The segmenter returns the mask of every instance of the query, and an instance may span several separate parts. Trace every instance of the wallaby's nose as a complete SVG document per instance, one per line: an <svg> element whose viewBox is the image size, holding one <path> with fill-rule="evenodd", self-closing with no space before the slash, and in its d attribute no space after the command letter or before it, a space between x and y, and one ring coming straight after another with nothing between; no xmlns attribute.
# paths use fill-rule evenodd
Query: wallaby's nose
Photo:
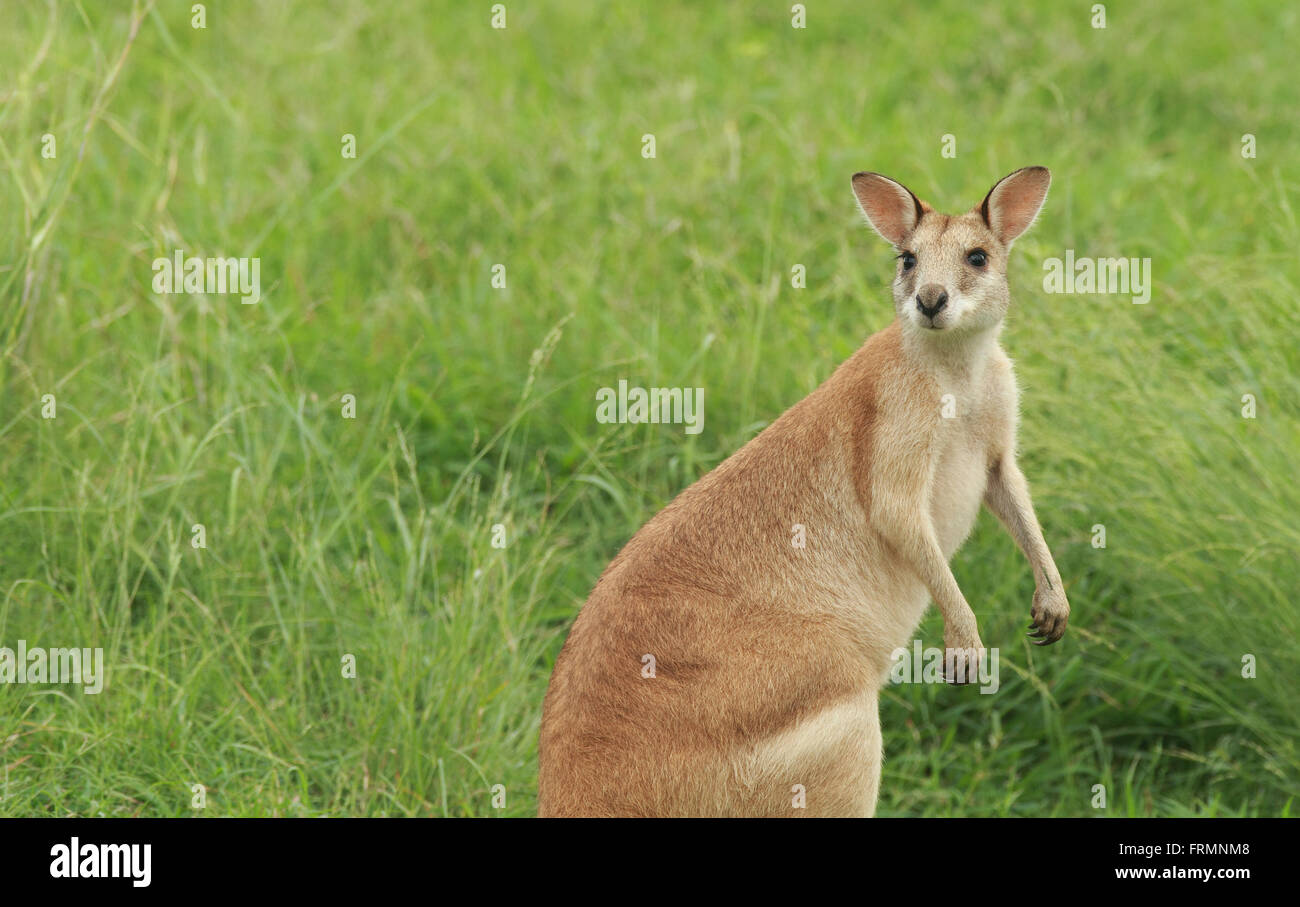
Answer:
<svg viewBox="0 0 1300 907"><path fill-rule="evenodd" d="M928 284L921 288L916 297L917 309L925 316L932 319L944 308L948 300L948 294L944 288L936 284Z"/></svg>

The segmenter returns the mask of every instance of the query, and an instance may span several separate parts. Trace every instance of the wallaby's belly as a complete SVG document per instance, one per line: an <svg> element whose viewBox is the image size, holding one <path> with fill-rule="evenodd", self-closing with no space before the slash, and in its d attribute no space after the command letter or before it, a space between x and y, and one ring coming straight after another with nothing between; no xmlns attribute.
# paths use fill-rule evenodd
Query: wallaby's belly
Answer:
<svg viewBox="0 0 1300 907"><path fill-rule="evenodd" d="M854 696L827 704L807 716L803 721L763 740L742 754L733 754L733 790L744 792L737 815L871 816L875 811L882 756L882 744L876 689L869 686Z"/></svg>

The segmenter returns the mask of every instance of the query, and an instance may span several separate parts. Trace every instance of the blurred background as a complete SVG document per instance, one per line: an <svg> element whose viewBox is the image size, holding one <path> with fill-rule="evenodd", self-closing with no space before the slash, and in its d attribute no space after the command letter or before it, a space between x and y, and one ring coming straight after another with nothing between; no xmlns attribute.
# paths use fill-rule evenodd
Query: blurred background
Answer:
<svg viewBox="0 0 1300 907"><path fill-rule="evenodd" d="M505 29L489 3L206 3L200 29L193 3L9 3L0 49L0 645L103 647L108 678L98 696L64 685L0 685L0 815L527 815L535 812L536 740L543 692L565 632L602 568L644 520L809 392L891 316L892 251L862 224L848 178L868 168L896 177L942 211L967 210L1011 169L1041 163L1055 174L1047 206L1011 258L1013 309L1003 338L1023 384L1022 464L1074 607L1069 635L1047 650L1024 640L1033 583L1027 563L988 513L953 564L988 645L1001 649L1001 690L909 684L885 691L881 816L1292 815L1300 770L1297 736L1300 389L1295 58L1300 8L1258 2L1106 4L1104 29L1092 4L808 2L800 29L790 3L504 3ZM705 387L705 429L597 423L594 393L622 379L633 385ZM1042 262L1070 248L1079 256L1151 258L1155 284L1147 306L1120 295L1047 295ZM185 255L259 257L263 299L153 293L153 259ZM930 614L918 636L940 638L939 616Z"/></svg>

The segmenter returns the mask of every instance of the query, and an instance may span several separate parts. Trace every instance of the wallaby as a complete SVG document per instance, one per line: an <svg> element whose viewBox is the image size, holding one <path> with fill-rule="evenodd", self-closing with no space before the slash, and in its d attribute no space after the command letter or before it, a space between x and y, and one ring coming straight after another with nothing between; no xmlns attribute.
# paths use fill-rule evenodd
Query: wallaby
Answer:
<svg viewBox="0 0 1300 907"><path fill-rule="evenodd" d="M866 219L898 252L893 291L897 319L873 336L822 385L678 497L639 530L602 573L558 657L544 705L539 748L539 813L543 816L870 816L875 812L882 758L877 692L888 679L892 652L911 640L930 598L943 614L945 648L983 653L975 617L948 565L969 532L982 502L1002 521L1032 566L1036 583L1030 635L1042 646L1062 638L1070 607L1015 456L1019 398L1010 361L997 342L1009 301L1007 268L1010 245L1035 219L1051 183L1048 169L1030 166L1004 177L972 211L954 217L936 212L900 183L873 172L853 175L852 186Z"/></svg>

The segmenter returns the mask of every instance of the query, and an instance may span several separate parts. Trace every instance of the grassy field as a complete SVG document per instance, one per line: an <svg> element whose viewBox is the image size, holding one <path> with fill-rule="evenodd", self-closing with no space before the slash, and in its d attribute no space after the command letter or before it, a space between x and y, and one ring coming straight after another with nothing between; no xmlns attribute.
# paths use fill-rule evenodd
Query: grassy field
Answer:
<svg viewBox="0 0 1300 907"><path fill-rule="evenodd" d="M1044 212L1012 256L1013 311L1003 338L1023 383L1022 462L1074 608L1070 632L1055 648L1031 649L1024 637L1033 585L1028 565L988 513L953 565L988 645L1002 649L1002 689L893 686L882 701L886 758L881 816L1289 815L1297 812L1300 550L1299 190L1294 60L1300 10L1268 4L1110 4L1106 29L1091 28L1089 4L808 5L806 30L791 28L790 3L507 3L507 29L492 29L490 3L211 3L198 30L187 2L12 4L0 51L0 645L103 647L108 682L98 696L58 684L0 685L0 815L526 815L534 812L539 707L555 654L599 571L643 521L819 383L891 314L892 252L862 225L848 182L868 168L899 178L942 210L965 210L1011 169L1043 163L1056 177ZM634 385L706 387L705 430L596 422L595 391L622 378ZM1116 295L1047 295L1041 284L1044 258L1077 255L1150 257L1156 285L1147 306ZM263 299L154 293L151 262L179 248L188 255L259 257ZM793 265L806 266L806 289L791 287ZM933 613L919 636L942 635Z"/></svg>

